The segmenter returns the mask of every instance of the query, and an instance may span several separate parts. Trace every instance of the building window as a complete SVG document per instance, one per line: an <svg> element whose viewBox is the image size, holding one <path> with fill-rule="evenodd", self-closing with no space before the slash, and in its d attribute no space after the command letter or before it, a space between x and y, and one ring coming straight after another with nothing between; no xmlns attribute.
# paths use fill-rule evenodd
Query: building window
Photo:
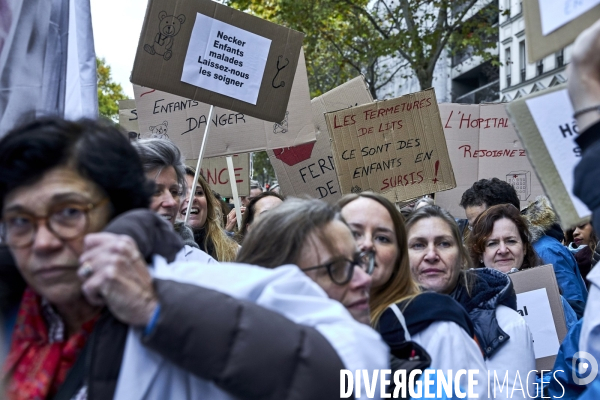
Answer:
<svg viewBox="0 0 600 400"><path fill-rule="evenodd" d="M512 48L508 47L505 50L505 65L506 77L507 87L511 87L511 71L512 67L511 54L511 49Z"/></svg>
<svg viewBox="0 0 600 400"><path fill-rule="evenodd" d="M544 71L544 68L543 59L536 61L536 76L542 75Z"/></svg>
<svg viewBox="0 0 600 400"><path fill-rule="evenodd" d="M523 13L523 1L521 0L519 3L519 12L520 14Z"/></svg>
<svg viewBox="0 0 600 400"><path fill-rule="evenodd" d="M519 43L519 62L520 70L521 82L524 82L526 77L526 57L525 46L525 42L524 40L520 42Z"/></svg>
<svg viewBox="0 0 600 400"><path fill-rule="evenodd" d="M556 68L560 68L560 67L564 66L564 49L561 49L561 50L555 53L556 61Z"/></svg>
<svg viewBox="0 0 600 400"><path fill-rule="evenodd" d="M505 8L507 12L508 10L508 17L510 18L511 1L513 0L505 0Z"/></svg>

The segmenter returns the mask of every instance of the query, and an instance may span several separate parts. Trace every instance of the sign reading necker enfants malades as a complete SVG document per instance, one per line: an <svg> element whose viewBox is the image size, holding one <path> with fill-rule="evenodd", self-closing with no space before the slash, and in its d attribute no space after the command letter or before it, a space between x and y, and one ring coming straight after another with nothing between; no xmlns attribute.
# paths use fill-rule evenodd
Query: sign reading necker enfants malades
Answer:
<svg viewBox="0 0 600 400"><path fill-rule="evenodd" d="M381 101L326 114L328 128L332 138L332 148L337 172L342 193L359 192L369 190L382 193L392 192L394 198L398 201L414 198L426 194L450 189L456 186L434 90L429 89L390 100Z"/></svg>
<svg viewBox="0 0 600 400"><path fill-rule="evenodd" d="M183 68L182 81L209 90L253 104L256 104L270 46L271 40L201 14L197 14L190 40Z"/></svg>

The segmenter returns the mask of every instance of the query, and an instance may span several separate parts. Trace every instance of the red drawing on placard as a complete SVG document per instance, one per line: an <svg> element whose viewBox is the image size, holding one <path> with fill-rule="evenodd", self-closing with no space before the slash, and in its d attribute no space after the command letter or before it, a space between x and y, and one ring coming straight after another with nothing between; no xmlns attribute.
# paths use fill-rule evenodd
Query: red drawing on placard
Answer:
<svg viewBox="0 0 600 400"><path fill-rule="evenodd" d="M434 179L432 180L434 184L438 182L439 180L438 181L437 177L440 161L439 163L439 160L435 162L435 172Z"/></svg>
<svg viewBox="0 0 600 400"><path fill-rule="evenodd" d="M311 157L315 142L311 142L297 146L277 149L274 149L273 151L277 159L281 160L284 163L289 166L292 166L309 159Z"/></svg>
<svg viewBox="0 0 600 400"><path fill-rule="evenodd" d="M141 94L140 97L140 98L147 94L148 94L152 93L156 91L155 89L148 91Z"/></svg>

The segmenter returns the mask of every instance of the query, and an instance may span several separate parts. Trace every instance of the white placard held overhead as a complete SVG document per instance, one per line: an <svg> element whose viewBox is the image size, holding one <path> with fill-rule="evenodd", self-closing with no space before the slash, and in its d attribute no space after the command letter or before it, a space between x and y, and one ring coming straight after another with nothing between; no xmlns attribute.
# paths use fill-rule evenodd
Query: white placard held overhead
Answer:
<svg viewBox="0 0 600 400"><path fill-rule="evenodd" d="M197 13L184 63L181 80L192 85L212 91L252 104L256 104L271 44L271 40L232 25L225 23L202 14Z"/></svg>
<svg viewBox="0 0 600 400"><path fill-rule="evenodd" d="M527 106L554 164L580 218L588 216L592 213L579 198L573 194L573 170L580 160L580 155L578 147L573 140L577 133L577 127L573 117L573 108L565 89L525 100Z"/></svg>
<svg viewBox="0 0 600 400"><path fill-rule="evenodd" d="M542 34L545 36L552 32L588 11L600 3L600 0L542 0L539 2L542 30Z"/></svg>
<svg viewBox="0 0 600 400"><path fill-rule="evenodd" d="M518 311L524 318L532 334L534 343L534 351L536 359L556 355L560 346L558 336L554 322L550 304L547 292L545 288L535 290L517 294L517 305Z"/></svg>

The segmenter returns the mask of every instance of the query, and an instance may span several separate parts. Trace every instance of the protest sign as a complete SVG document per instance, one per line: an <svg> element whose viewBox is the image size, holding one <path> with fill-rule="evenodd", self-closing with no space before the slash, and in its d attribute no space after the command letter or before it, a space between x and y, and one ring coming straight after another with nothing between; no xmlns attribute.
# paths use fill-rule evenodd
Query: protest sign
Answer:
<svg viewBox="0 0 600 400"><path fill-rule="evenodd" d="M511 184L516 190L523 209L537 196L545 194L527 157L526 153L502 104L487 104L475 105L443 103L439 106L451 162L456 178L457 188L436 194L435 203L447 210L456 218L465 218L464 210L459 205L463 193L480 179L498 178Z"/></svg>
<svg viewBox="0 0 600 400"><path fill-rule="evenodd" d="M581 156L581 151L574 141L578 129L573 117L573 109L567 94L566 86L562 85L509 103L506 108L525 147L529 158L545 191L560 219L563 227L568 228L581 224L588 220L591 213L587 207L572 193L573 181L573 172Z"/></svg>
<svg viewBox="0 0 600 400"><path fill-rule="evenodd" d="M299 196L306 195L324 200L332 204L342 197L335 169L330 143L330 136L328 131L324 113L372 102L373 100L364 77L359 76L324 94L315 98L311 102L313 119L317 138L316 142L298 146L269 150L268 154L282 191L287 196Z"/></svg>
<svg viewBox="0 0 600 400"><path fill-rule="evenodd" d="M315 141L314 125L311 116L311 106L304 54L301 52L287 112L284 120L280 123L273 123L251 117L245 114L219 108L215 108L211 120L211 133L207 139L205 157L211 157L292 146ZM134 92L141 138L161 137L170 139L179 147L186 159L197 159L208 117L210 106L199 102L156 90L134 85Z"/></svg>
<svg viewBox="0 0 600 400"><path fill-rule="evenodd" d="M559 347L567 332L566 323L558 286L552 265L546 265L512 273L508 275L512 282L517 296L517 311L525 320L532 334L537 370L552 370Z"/></svg>
<svg viewBox="0 0 600 400"><path fill-rule="evenodd" d="M131 99L124 100L118 100L119 110L119 125L127 132L129 139L136 139L140 138L139 131L137 111L136 109L135 100Z"/></svg>
<svg viewBox="0 0 600 400"><path fill-rule="evenodd" d="M590 26L600 18L600 0L530 0L522 2L524 16L528 58L528 62L532 63L544 57L562 49L574 41L581 32Z"/></svg>
<svg viewBox="0 0 600 400"><path fill-rule="evenodd" d="M433 88L390 100L381 101L326 114L327 126L332 138L332 147L336 169L342 194L369 190L380 193L388 193L393 201L398 202L426 194L450 189L456 186L455 180L447 149L438 107Z"/></svg>
<svg viewBox="0 0 600 400"><path fill-rule="evenodd" d="M232 189L230 181L226 157L212 157L203 159L202 163L201 172L208 183L211 189L218 193L223 197L232 197ZM250 192L250 156L247 152L243 154L235 155L232 158L234 166L235 180L239 196L247 196ZM186 164L195 168L197 160L187 160Z"/></svg>
<svg viewBox="0 0 600 400"><path fill-rule="evenodd" d="M131 77L132 83L169 93L268 121L279 122L284 119L294 81L304 34L211 1L177 0L149 0Z"/></svg>

